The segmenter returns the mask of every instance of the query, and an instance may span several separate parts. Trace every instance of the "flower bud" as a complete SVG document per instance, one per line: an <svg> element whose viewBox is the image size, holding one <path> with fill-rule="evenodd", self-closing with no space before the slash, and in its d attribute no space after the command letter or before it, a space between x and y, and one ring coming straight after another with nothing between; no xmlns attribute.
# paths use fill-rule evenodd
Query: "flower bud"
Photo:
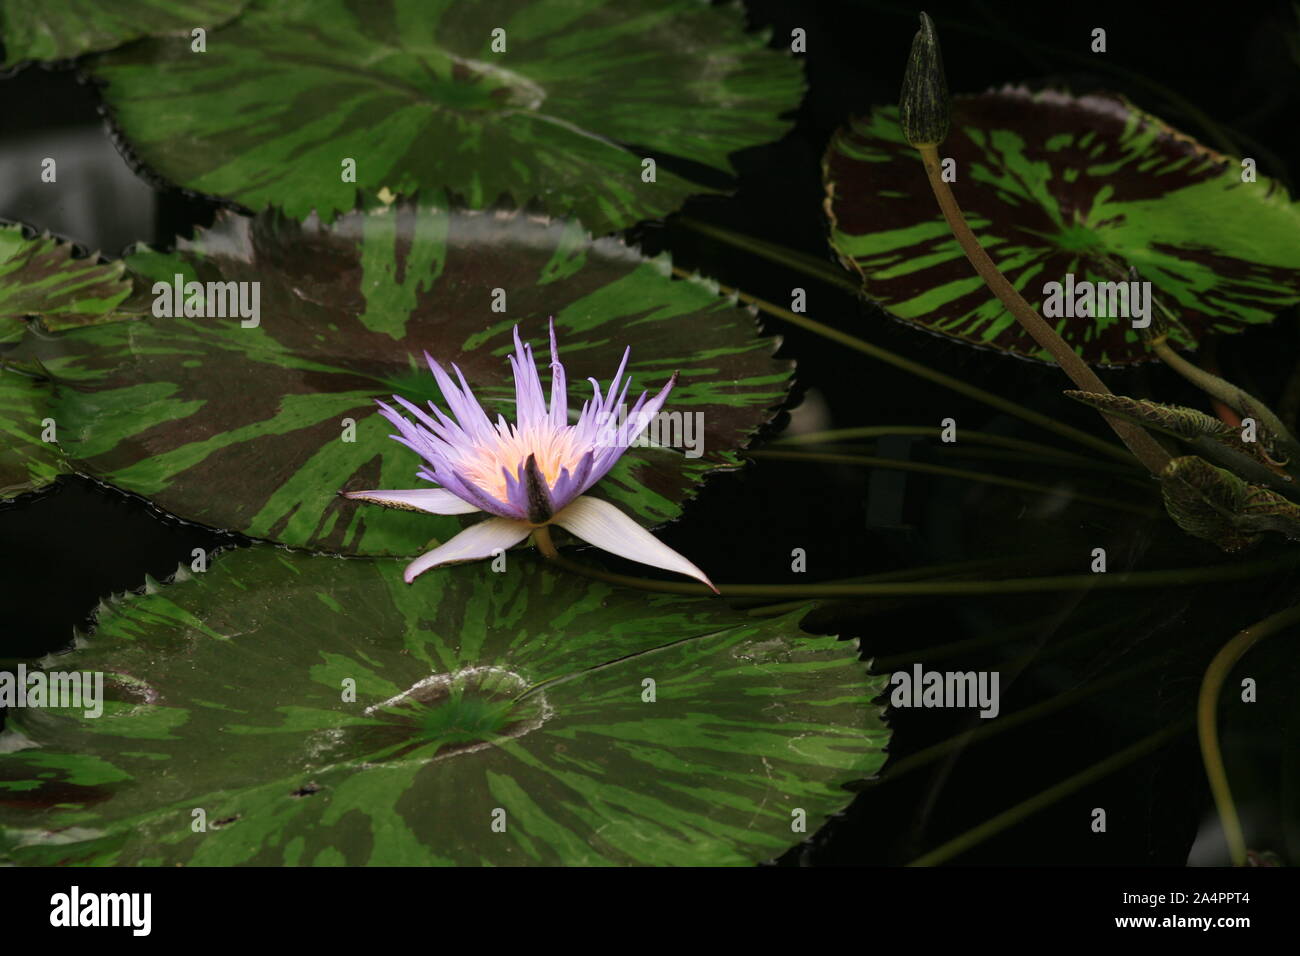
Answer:
<svg viewBox="0 0 1300 956"><path fill-rule="evenodd" d="M941 55L934 24L923 11L920 15L921 25L915 36L905 74L900 102L901 124L907 141L914 147L936 146L943 142L949 131L950 110L949 95L943 68Z"/></svg>

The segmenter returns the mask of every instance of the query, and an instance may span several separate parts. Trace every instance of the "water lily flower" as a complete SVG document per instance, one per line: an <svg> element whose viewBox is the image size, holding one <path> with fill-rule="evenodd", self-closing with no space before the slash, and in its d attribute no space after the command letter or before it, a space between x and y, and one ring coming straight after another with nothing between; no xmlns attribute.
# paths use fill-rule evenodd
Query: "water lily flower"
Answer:
<svg viewBox="0 0 1300 956"><path fill-rule="evenodd" d="M622 382L631 348L626 349L616 375L604 396L596 379L590 379L595 394L584 404L575 424L570 423L565 369L559 359L553 318L550 323L551 391L548 407L530 346L514 331L515 353L509 357L515 381L516 422L510 423L500 416L492 423L471 391L460 369L452 363L458 385L426 351L425 356L452 416L429 403L430 414L398 395L393 398L414 420L380 401L381 414L401 433L392 437L417 453L424 463L416 475L440 487L346 492L346 497L387 506L442 515L486 512L489 516L414 560L403 572L407 583L433 567L489 557L522 541L537 529L556 524L586 542L624 558L693 577L717 591L701 569L658 540L612 504L584 493L603 478L661 408L677 378L676 372L655 398L643 393L620 423L619 409L623 407L631 380Z"/></svg>

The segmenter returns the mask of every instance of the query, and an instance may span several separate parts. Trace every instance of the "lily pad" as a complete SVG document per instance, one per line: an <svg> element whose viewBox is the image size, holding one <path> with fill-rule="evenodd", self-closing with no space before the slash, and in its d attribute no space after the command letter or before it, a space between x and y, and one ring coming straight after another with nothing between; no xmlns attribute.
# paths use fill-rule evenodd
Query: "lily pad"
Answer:
<svg viewBox="0 0 1300 956"><path fill-rule="evenodd" d="M1263 176L1243 183L1243 163L1214 152L1113 94L1080 95L1009 88L953 99L952 133L940 147L940 156L955 160L953 190L972 228L1004 274L1032 305L1043 303L1047 282L1124 280L1131 265L1182 324L1170 331L1174 344L1191 349L1206 332L1233 332L1271 320L1277 311L1300 301L1300 211L1280 184ZM895 107L883 107L843 128L832 141L823 164L832 244L844 262L863 277L864 292L896 317L965 342L1038 359L1049 360L975 275L933 201L918 153L905 142ZM1148 353L1129 318L1110 316L1048 319L1085 360L1096 364L1119 365L1147 359Z"/></svg>
<svg viewBox="0 0 1300 956"><path fill-rule="evenodd" d="M15 354L39 358L58 383L53 406L62 446L80 470L145 497L182 518L296 546L369 554L414 554L460 530L462 519L382 509L338 497L339 490L419 487L416 455L389 437L393 430L374 402L398 393L413 402L443 401L422 355L457 364L490 414L514 415L514 391L508 361L515 324L543 357L548 316L553 316L573 398L580 400L588 376L607 383L629 345L632 397L680 375L660 437L677 447L633 446L594 491L651 525L675 518L705 473L742 464L736 453L785 398L792 363L772 359L775 340L758 337L754 317L703 280L673 280L666 255L649 260L616 239L594 240L576 224L399 206L349 214L328 227L271 213L254 219L228 214L173 255L145 251L129 259L138 275L173 287L177 273L206 283L260 283L258 325L240 317L151 318L109 324L24 343ZM506 312L493 312L494 289L504 290Z"/></svg>
<svg viewBox="0 0 1300 956"><path fill-rule="evenodd" d="M76 258L72 244L47 235L28 236L19 224L0 224L0 343L12 342L21 338L27 316L40 316L48 329L58 329L104 321L115 317L115 309L132 293L132 284L121 261L102 261L96 256Z"/></svg>
<svg viewBox="0 0 1300 956"><path fill-rule="evenodd" d="M140 37L170 34L183 36L185 48L189 49L191 31L198 27L209 28L228 20L239 12L246 0L114 0L110 4L99 0L40 0L39 4L25 0L0 0L0 35L5 55L0 65L6 67L25 61L65 60L91 52L106 50Z"/></svg>
<svg viewBox="0 0 1300 956"><path fill-rule="evenodd" d="M57 443L43 440L48 427L53 424L48 412L50 387L36 369L20 368L0 361L0 501L43 487L69 468ZM57 438L57 431L51 437Z"/></svg>
<svg viewBox="0 0 1300 956"><path fill-rule="evenodd" d="M801 612L759 622L707 601L633 592L554 572L533 559L513 560L504 574L482 564L458 566L405 586L399 561L310 557L259 546L221 556L209 571L102 606L94 634L70 654L42 661L44 671L104 673L104 706L98 718L79 708L14 709L0 741L0 860L26 864L271 865L582 864L744 864L770 858L803 839L791 824L803 818L810 833L852 799L842 785L871 775L882 765L888 734L875 704L886 678L868 676L851 643L801 634Z"/></svg>
<svg viewBox="0 0 1300 956"><path fill-rule="evenodd" d="M536 200L552 215L576 215L598 234L673 211L691 194L711 191L660 166L653 182L643 181L643 158L664 153L729 173L728 153L779 137L787 127L776 115L796 107L803 88L797 61L765 49L765 37L745 34L739 7L712 7L697 0L608 0L577 4L563 0L429 3L425 0L284 0L252 4L238 20L211 35L202 56L173 44L150 40L101 57L91 67L135 157L156 173L183 187L236 201L255 211L274 204L300 220L314 210L327 220L356 205L358 189L413 195L441 204L445 191L480 209L507 197L517 206ZM345 182L347 160L355 161L355 178Z"/></svg>

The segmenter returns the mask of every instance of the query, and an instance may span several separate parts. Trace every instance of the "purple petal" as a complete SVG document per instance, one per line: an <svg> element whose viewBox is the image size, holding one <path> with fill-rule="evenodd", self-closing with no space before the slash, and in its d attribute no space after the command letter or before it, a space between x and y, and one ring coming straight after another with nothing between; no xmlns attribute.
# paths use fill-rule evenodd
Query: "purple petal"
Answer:
<svg viewBox="0 0 1300 956"><path fill-rule="evenodd" d="M444 469L440 467L435 472L436 480L447 489L469 502L475 503L484 511L507 519L522 519L523 513L485 492L472 482L461 478L450 465Z"/></svg>
<svg viewBox="0 0 1300 956"><path fill-rule="evenodd" d="M611 382L605 404L608 408L614 406L614 398L625 370L630 354L630 346L626 347L616 374Z"/></svg>
<svg viewBox="0 0 1300 956"><path fill-rule="evenodd" d="M568 408L567 393L567 379L565 370L559 358L555 330L554 317L552 315L549 325L552 381L550 403L550 416L552 424L557 427L567 425Z"/></svg>
<svg viewBox="0 0 1300 956"><path fill-rule="evenodd" d="M585 483L580 490L585 491L605 476L634 442L638 439L661 409L678 378L678 373L674 372L671 378L654 398L646 403L644 392L628 413L625 426L615 432L616 440L610 447L600 449Z"/></svg>
<svg viewBox="0 0 1300 956"><path fill-rule="evenodd" d="M567 468L562 468L560 475L551 491L552 506L555 511L560 511L589 486L588 479L592 470L595 452L589 451L582 456L574 472L571 475Z"/></svg>
<svg viewBox="0 0 1300 956"><path fill-rule="evenodd" d="M516 426L521 429L529 427L535 422L547 416L546 402L530 346L522 342L516 325L514 332L514 340L517 354L509 357L514 376L516 396Z"/></svg>
<svg viewBox="0 0 1300 956"><path fill-rule="evenodd" d="M463 393L432 357L426 352L425 357L448 406L460 427L468 434L472 436L476 435L488 425L486 415L474 397Z"/></svg>
<svg viewBox="0 0 1300 956"><path fill-rule="evenodd" d="M554 522L583 540L613 554L654 567L672 571L698 579L716 593L716 589L706 575L687 559L664 544L613 505L589 496L581 496L553 518Z"/></svg>

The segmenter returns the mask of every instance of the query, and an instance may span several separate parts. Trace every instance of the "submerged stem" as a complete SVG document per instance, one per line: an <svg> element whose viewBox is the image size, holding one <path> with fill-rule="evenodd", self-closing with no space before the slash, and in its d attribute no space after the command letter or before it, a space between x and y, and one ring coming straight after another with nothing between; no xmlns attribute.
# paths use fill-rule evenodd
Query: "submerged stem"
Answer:
<svg viewBox="0 0 1300 956"><path fill-rule="evenodd" d="M914 461L845 454L774 450L748 450L743 453L751 458L800 461L810 461L862 465L877 468L916 472L964 479L1047 495L1061 495L1061 490L1049 486L998 475ZM1072 493L1065 496L1098 506L1140 515L1144 517L1156 517L1161 513L1157 510L1129 504L1122 501Z"/></svg>
<svg viewBox="0 0 1300 956"><path fill-rule="evenodd" d="M833 264L771 242L756 239L748 235L685 216L678 216L675 222L693 231L718 240L771 261L778 263L856 295L861 292L861 287L842 269Z"/></svg>
<svg viewBox="0 0 1300 956"><path fill-rule="evenodd" d="M767 584L739 584L718 586L718 593L725 597L819 598L864 597L986 596L1083 590L1189 586L1203 583L1255 579L1260 575L1287 569L1300 562L1300 553L1294 552L1284 556L1248 563L1235 563L1193 568L1154 571L1067 575L990 580L924 581L893 583L844 584L826 583L781 585ZM654 592L687 595L709 596L713 593L703 584L661 581L607 572L568 559L558 553L548 554L539 542L539 549L558 567L603 582Z"/></svg>
<svg viewBox="0 0 1300 956"><path fill-rule="evenodd" d="M1054 432L1079 444L1130 464L1133 459L1123 449L1086 432L1061 423L1052 418L972 385L958 378L942 373L830 326L720 283L716 285L723 294L731 295L775 317L936 384L1049 431ZM694 278L694 274L674 265L672 270L675 275L687 279Z"/></svg>
<svg viewBox="0 0 1300 956"><path fill-rule="evenodd" d="M942 436L943 429L933 426L886 425L843 428L796 434L783 435L772 443L778 445L827 444L847 439L864 439L900 435L913 435L921 437L938 438ZM991 445L1048 457L1062 458L1078 464L1092 463L1096 460L1063 449L1011 437L968 429L962 429L961 440Z"/></svg>
<svg viewBox="0 0 1300 956"><path fill-rule="evenodd" d="M931 866L945 862L1057 801L1114 772L1169 743L1187 729L1190 720L1180 720L1126 748L970 829L912 861L908 866Z"/></svg>
<svg viewBox="0 0 1300 956"><path fill-rule="evenodd" d="M1046 323L1002 274L969 228L950 188L942 179L940 158L935 145L918 145L919 150L934 195L952 232L967 258L988 287L1039 346L1049 352L1079 389L1111 395L1106 385L1066 342ZM1114 416L1103 415L1112 428L1137 459L1154 475L1159 476L1170 461L1168 453L1141 427Z"/></svg>
<svg viewBox="0 0 1300 956"><path fill-rule="evenodd" d="M938 742L891 764L875 786L884 785L926 765L969 744L981 742L1002 733L1074 705L1122 684L1153 669L1159 663L1153 660L1094 682L1054 696L1029 707L981 724L978 728L966 730Z"/></svg>
<svg viewBox="0 0 1300 956"><path fill-rule="evenodd" d="M1219 743L1216 718L1219 694L1232 668L1258 641L1300 620L1300 605L1274 615L1238 633L1219 651L1206 670L1201 686L1197 710L1198 733L1203 761L1233 865L1242 867L1248 861L1244 834L1231 792Z"/></svg>

